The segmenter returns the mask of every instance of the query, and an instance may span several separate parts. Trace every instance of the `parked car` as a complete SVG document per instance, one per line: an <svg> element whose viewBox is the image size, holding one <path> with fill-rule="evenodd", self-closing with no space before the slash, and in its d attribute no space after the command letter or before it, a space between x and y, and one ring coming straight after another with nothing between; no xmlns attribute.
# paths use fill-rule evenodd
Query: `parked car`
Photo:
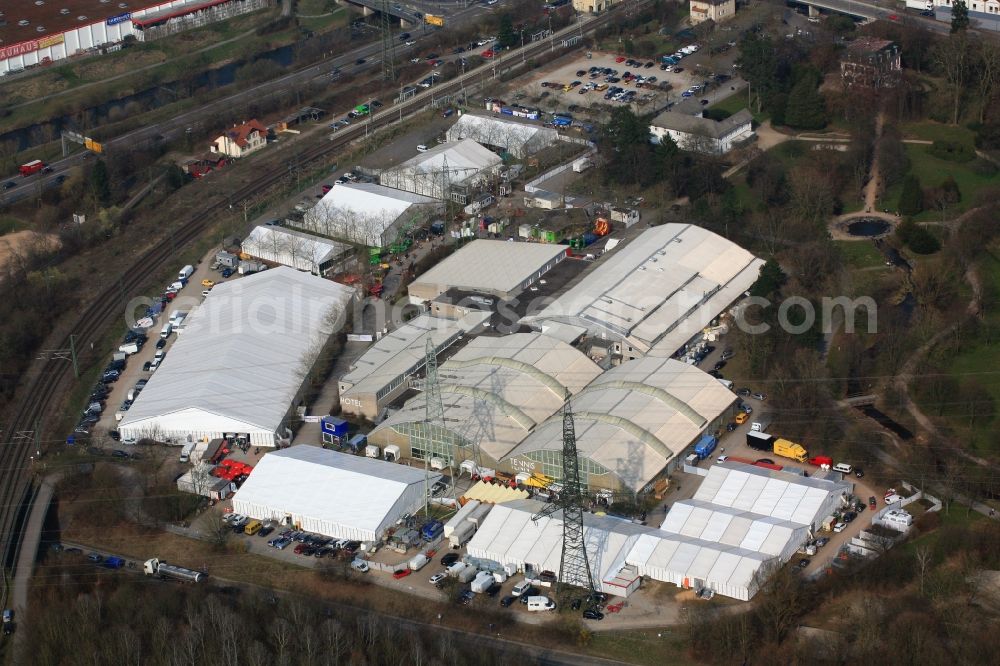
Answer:
<svg viewBox="0 0 1000 666"><path fill-rule="evenodd" d="M837 522L833 527L833 531L834 533L838 533L843 532L847 525L843 522Z"/></svg>
<svg viewBox="0 0 1000 666"><path fill-rule="evenodd" d="M515 601L517 597L511 596L504 596L500 602L500 606L506 608L512 605Z"/></svg>
<svg viewBox="0 0 1000 666"><path fill-rule="evenodd" d="M767 399L767 395L764 393L758 392L754 392L751 397L759 401L764 401Z"/></svg>
<svg viewBox="0 0 1000 666"><path fill-rule="evenodd" d="M440 572L431 576L429 580L430 584L435 586L439 586L442 581L446 579L446 573Z"/></svg>
<svg viewBox="0 0 1000 666"><path fill-rule="evenodd" d="M797 566L801 569L804 569L808 567L810 563L809 559L802 558L804 559L800 559Z"/></svg>
<svg viewBox="0 0 1000 666"><path fill-rule="evenodd" d="M447 553L442 557L440 561L442 565L446 567L450 566L458 561L460 556L456 553Z"/></svg>
<svg viewBox="0 0 1000 666"><path fill-rule="evenodd" d="M460 603L464 605L468 605L472 603L476 595L476 594L469 589L462 592L459 598Z"/></svg>
<svg viewBox="0 0 1000 666"><path fill-rule="evenodd" d="M90 553L87 558L88 560L94 563L101 563L104 559L102 555L95 553Z"/></svg>
<svg viewBox="0 0 1000 666"><path fill-rule="evenodd" d="M596 609L589 608L583 611L583 617L587 619L599 621L604 619L604 614L600 611Z"/></svg>
<svg viewBox="0 0 1000 666"><path fill-rule="evenodd" d="M357 571L362 573L366 573L370 570L369 564L364 560L356 559L352 561L351 566Z"/></svg>
<svg viewBox="0 0 1000 666"><path fill-rule="evenodd" d="M393 578L398 580L404 578L408 576L412 573L410 569L406 568L407 569L398 569L393 572Z"/></svg>
<svg viewBox="0 0 1000 666"><path fill-rule="evenodd" d="M877 507L877 501L875 496L870 496L869 499L869 505L871 509L871 510L875 510Z"/></svg>

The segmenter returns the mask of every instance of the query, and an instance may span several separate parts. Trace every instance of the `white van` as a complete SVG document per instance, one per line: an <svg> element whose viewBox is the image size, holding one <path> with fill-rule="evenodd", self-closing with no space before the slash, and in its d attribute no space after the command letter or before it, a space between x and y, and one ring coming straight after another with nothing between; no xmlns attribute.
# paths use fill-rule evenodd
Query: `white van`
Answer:
<svg viewBox="0 0 1000 666"><path fill-rule="evenodd" d="M119 345L118 351L127 354L136 354L139 350L139 345L135 341L130 343L126 343Z"/></svg>
<svg viewBox="0 0 1000 666"><path fill-rule="evenodd" d="M531 583L525 580L518 583L513 587L512 592L512 596L519 597L524 594L527 590L531 588Z"/></svg>
<svg viewBox="0 0 1000 666"><path fill-rule="evenodd" d="M556 609L556 604L547 597L545 596L532 596L528 598L527 607L529 611L550 611Z"/></svg>
<svg viewBox="0 0 1000 666"><path fill-rule="evenodd" d="M837 472L840 472L844 474L850 474L853 472L853 468L851 465L844 463L836 463L832 469Z"/></svg>
<svg viewBox="0 0 1000 666"><path fill-rule="evenodd" d="M190 278L194 271L194 267L190 265L186 265L179 271L178 276L178 280L186 280Z"/></svg>
<svg viewBox="0 0 1000 666"><path fill-rule="evenodd" d="M162 328L160 334L160 339L167 339L173 331L173 322L167 322Z"/></svg>

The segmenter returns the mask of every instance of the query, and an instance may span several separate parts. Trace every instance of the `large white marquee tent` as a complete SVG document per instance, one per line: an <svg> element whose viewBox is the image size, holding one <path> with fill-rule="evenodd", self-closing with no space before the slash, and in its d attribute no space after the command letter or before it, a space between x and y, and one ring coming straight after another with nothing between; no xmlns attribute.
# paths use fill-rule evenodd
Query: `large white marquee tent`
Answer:
<svg viewBox="0 0 1000 666"><path fill-rule="evenodd" d="M265 455L233 498L234 511L262 520L266 519L328 536L369 542L376 541L404 514L415 510L423 504L425 495L425 470L375 459L345 454L312 446L300 445ZM430 474L430 485L440 479L440 474Z"/></svg>

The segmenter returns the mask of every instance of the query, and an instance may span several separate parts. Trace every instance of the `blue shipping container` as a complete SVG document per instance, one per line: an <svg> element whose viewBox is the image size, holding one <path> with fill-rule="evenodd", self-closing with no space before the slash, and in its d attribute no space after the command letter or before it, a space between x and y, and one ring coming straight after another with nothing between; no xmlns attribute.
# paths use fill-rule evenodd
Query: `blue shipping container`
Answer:
<svg viewBox="0 0 1000 666"><path fill-rule="evenodd" d="M583 235L583 239L584 245L589 245L595 242L598 238L598 236L592 232L585 232Z"/></svg>
<svg viewBox="0 0 1000 666"><path fill-rule="evenodd" d="M695 447L695 452L700 459L706 459L714 450L718 441L713 435L703 435Z"/></svg>
<svg viewBox="0 0 1000 666"><path fill-rule="evenodd" d="M342 438L346 436L348 432L348 423L345 419L331 416L321 418L321 432Z"/></svg>

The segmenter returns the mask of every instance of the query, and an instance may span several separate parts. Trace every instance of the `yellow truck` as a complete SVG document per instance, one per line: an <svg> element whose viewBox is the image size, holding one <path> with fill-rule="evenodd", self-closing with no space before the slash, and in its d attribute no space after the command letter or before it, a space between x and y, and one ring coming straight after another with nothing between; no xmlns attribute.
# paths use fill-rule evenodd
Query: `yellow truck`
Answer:
<svg viewBox="0 0 1000 666"><path fill-rule="evenodd" d="M774 454L794 460L798 462L808 462L808 453L806 449L798 444L778 437L773 444L773 450Z"/></svg>
<svg viewBox="0 0 1000 666"><path fill-rule="evenodd" d="M431 15L427 14L429 15L425 15L425 22L430 25L442 27L445 25L445 19L441 16Z"/></svg>

